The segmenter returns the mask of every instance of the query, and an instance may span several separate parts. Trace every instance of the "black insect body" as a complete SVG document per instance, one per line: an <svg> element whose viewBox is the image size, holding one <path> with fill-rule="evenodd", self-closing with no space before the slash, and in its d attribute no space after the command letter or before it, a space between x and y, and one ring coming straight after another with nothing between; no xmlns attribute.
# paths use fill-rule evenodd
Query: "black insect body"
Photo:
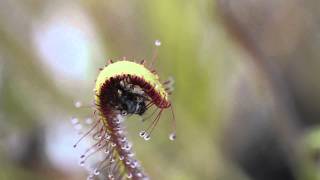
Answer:
<svg viewBox="0 0 320 180"><path fill-rule="evenodd" d="M119 111L123 115L131 115L133 114L142 115L146 112L147 108L147 102L150 101L143 91L138 87L128 83L123 83L123 81L120 81L120 82L109 88L107 94L106 92L105 99L106 99L110 100L108 102L110 107L114 107L114 109Z"/></svg>
<svg viewBox="0 0 320 180"><path fill-rule="evenodd" d="M130 114L134 114L143 115L147 109L145 97L140 94L132 92L131 90L124 90L118 89L119 94L118 98L119 106L118 110L120 110L123 115Z"/></svg>

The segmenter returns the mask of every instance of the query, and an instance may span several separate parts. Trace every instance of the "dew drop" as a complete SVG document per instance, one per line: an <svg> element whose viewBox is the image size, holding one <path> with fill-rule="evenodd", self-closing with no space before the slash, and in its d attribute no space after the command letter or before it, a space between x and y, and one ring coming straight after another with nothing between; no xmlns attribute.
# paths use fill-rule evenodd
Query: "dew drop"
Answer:
<svg viewBox="0 0 320 180"><path fill-rule="evenodd" d="M115 143L111 143L111 146L114 147L117 145Z"/></svg>
<svg viewBox="0 0 320 180"><path fill-rule="evenodd" d="M136 174L138 177L142 177L142 173L138 173Z"/></svg>
<svg viewBox="0 0 320 180"><path fill-rule="evenodd" d="M144 140L147 141L151 139L151 136L148 134L144 136Z"/></svg>
<svg viewBox="0 0 320 180"><path fill-rule="evenodd" d="M139 164L137 160L135 160L131 163L136 167L139 165Z"/></svg>
<svg viewBox="0 0 320 180"><path fill-rule="evenodd" d="M121 140L121 142L125 142L126 141L126 137L122 137Z"/></svg>
<svg viewBox="0 0 320 180"><path fill-rule="evenodd" d="M109 154L110 152L110 151L106 149L104 152L106 153L104 154Z"/></svg>
<svg viewBox="0 0 320 180"><path fill-rule="evenodd" d="M147 133L145 132L147 131L142 130L144 131L140 131L139 136L143 138L144 137L145 137Z"/></svg>
<svg viewBox="0 0 320 180"><path fill-rule="evenodd" d="M85 165L85 161L80 161L80 166L84 166Z"/></svg>
<svg viewBox="0 0 320 180"><path fill-rule="evenodd" d="M116 118L115 120L114 118L114 123L117 124L121 123L120 122L120 120ZM123 110L122 112L124 112ZM126 112L126 111L125 110L125 112Z"/></svg>
<svg viewBox="0 0 320 180"><path fill-rule="evenodd" d="M120 156L119 159L121 162L124 158L124 156Z"/></svg>
<svg viewBox="0 0 320 180"><path fill-rule="evenodd" d="M127 111L123 110L122 112L121 110L121 115L123 116L127 116Z"/></svg>
<svg viewBox="0 0 320 180"><path fill-rule="evenodd" d="M154 42L155 46L161 46L161 41L159 40L157 40Z"/></svg>
<svg viewBox="0 0 320 180"><path fill-rule="evenodd" d="M113 176L114 175L110 174L109 173L108 178L113 178Z"/></svg>
<svg viewBox="0 0 320 180"><path fill-rule="evenodd" d="M139 164L136 160L132 162L131 167L134 168L138 167L139 165Z"/></svg>
<svg viewBox="0 0 320 180"><path fill-rule="evenodd" d="M169 135L169 139L172 141L174 141L176 138L176 133L172 133Z"/></svg>
<svg viewBox="0 0 320 180"><path fill-rule="evenodd" d="M95 174L93 175L99 175L100 173L101 172L97 169L95 169L93 173Z"/></svg>
<svg viewBox="0 0 320 180"><path fill-rule="evenodd" d="M122 136L121 135L123 132L123 130L119 130L115 132L118 136Z"/></svg>
<svg viewBox="0 0 320 180"><path fill-rule="evenodd" d="M80 157L81 159L85 158L85 155L81 155Z"/></svg>
<svg viewBox="0 0 320 180"><path fill-rule="evenodd" d="M131 179L132 178L132 174L130 172L127 176L128 179Z"/></svg>
<svg viewBox="0 0 320 180"><path fill-rule="evenodd" d="M76 108L80 108L82 105L83 104L79 101L76 101L74 104L74 105Z"/></svg>
<svg viewBox="0 0 320 180"><path fill-rule="evenodd" d="M128 143L125 145L124 145L122 149L123 149L127 151L129 151L130 150L132 145Z"/></svg>

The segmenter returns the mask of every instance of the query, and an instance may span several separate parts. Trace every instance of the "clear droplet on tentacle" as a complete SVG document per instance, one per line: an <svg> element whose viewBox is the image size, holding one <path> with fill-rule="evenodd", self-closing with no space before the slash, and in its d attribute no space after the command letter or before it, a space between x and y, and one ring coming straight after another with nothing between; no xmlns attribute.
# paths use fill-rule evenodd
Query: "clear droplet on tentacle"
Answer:
<svg viewBox="0 0 320 180"><path fill-rule="evenodd" d="M147 132L143 130L141 132L140 130L139 136L143 138L147 135Z"/></svg>
<svg viewBox="0 0 320 180"><path fill-rule="evenodd" d="M121 115L123 116L127 116L128 112L127 114L127 111L123 110L122 112L121 110Z"/></svg>
<svg viewBox="0 0 320 180"><path fill-rule="evenodd" d="M120 160L122 161L124 158L124 156L120 156L119 159Z"/></svg>
<svg viewBox="0 0 320 180"><path fill-rule="evenodd" d="M109 178L111 179L114 178L113 174L109 174L108 177Z"/></svg>
<svg viewBox="0 0 320 180"><path fill-rule="evenodd" d="M169 135L169 139L172 141L174 141L176 138L176 133L172 133Z"/></svg>
<svg viewBox="0 0 320 180"><path fill-rule="evenodd" d="M131 149L132 145L131 143L128 143L124 144L121 148L124 150L129 151Z"/></svg>
<svg viewBox="0 0 320 180"><path fill-rule="evenodd" d="M95 174L93 175L99 175L100 173L101 172L97 169L95 169L93 173Z"/></svg>
<svg viewBox="0 0 320 180"><path fill-rule="evenodd" d="M138 161L136 160L135 160L131 163L131 167L134 168L138 167L139 165Z"/></svg>
<svg viewBox="0 0 320 180"><path fill-rule="evenodd" d="M79 165L80 163L80 166L84 166L85 165L85 161L80 161Z"/></svg>
<svg viewBox="0 0 320 180"><path fill-rule="evenodd" d="M122 137L120 141L123 142L125 142L126 141L126 137Z"/></svg>
<svg viewBox="0 0 320 180"><path fill-rule="evenodd" d="M131 179L132 178L132 174L130 172L127 176L128 179Z"/></svg>
<svg viewBox="0 0 320 180"><path fill-rule="evenodd" d="M114 163L115 161L115 159L113 157L110 161L110 163Z"/></svg>
<svg viewBox="0 0 320 180"><path fill-rule="evenodd" d="M120 122L121 122L119 118L116 118L112 121L116 124L120 124Z"/></svg>
<svg viewBox="0 0 320 180"><path fill-rule="evenodd" d="M111 136L108 134L105 135L105 139L106 141L110 140Z"/></svg>
<svg viewBox="0 0 320 180"><path fill-rule="evenodd" d="M151 139L151 136L148 134L144 136L144 140L145 140L147 141Z"/></svg>
<svg viewBox="0 0 320 180"><path fill-rule="evenodd" d="M157 40L154 42L155 46L161 46L161 41L159 40Z"/></svg>
<svg viewBox="0 0 320 180"><path fill-rule="evenodd" d="M136 174L138 177L142 177L142 173L138 173Z"/></svg>

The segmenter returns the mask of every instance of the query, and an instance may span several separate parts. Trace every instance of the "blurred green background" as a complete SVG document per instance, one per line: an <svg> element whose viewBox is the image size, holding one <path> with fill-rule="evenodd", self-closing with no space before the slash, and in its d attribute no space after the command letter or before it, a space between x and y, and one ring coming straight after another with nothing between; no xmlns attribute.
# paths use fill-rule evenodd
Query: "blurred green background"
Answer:
<svg viewBox="0 0 320 180"><path fill-rule="evenodd" d="M104 66L108 59L151 59L154 46L153 42L157 39L161 40L156 69L162 80L166 80L171 75L175 80L175 89L171 98L175 111L177 123L177 140L173 142L167 140L171 125L169 112L164 113L151 141L144 141L137 135L144 125L135 118L130 118L126 124L138 158L152 179L187 180L202 179L229 180L250 178L228 154L229 150L237 149L238 145L255 136L265 124L257 124L239 120L240 124L233 125L232 119L249 119L236 112L247 113L258 112L257 116L248 117L261 120L260 114L267 115L274 102L270 97L276 97L266 81L252 62L247 60L252 58L227 32L220 17L221 13L216 2L207 0L191 1L173 0L134 0L130 1L120 0L90 1L8 0L1 0L0 5L0 159L0 180L33 179L86 179L86 169L79 166L79 156L87 145L85 140L82 147L73 150L72 145L79 138L69 120L74 116L83 119L90 116L91 110L73 108L74 101L80 101L86 104L92 103L94 82L99 68ZM317 166L308 158L309 147L317 149L319 139L317 135L311 134L312 138L304 144L306 136L298 133L299 144L297 149L302 149L294 166L295 177L316 179ZM239 141L235 138L228 138L233 133L239 131L249 133L242 135ZM263 152L272 153L267 146ZM250 132L246 130L247 125L251 127ZM312 76L318 84L316 75ZM250 156L251 151L243 153Z"/></svg>

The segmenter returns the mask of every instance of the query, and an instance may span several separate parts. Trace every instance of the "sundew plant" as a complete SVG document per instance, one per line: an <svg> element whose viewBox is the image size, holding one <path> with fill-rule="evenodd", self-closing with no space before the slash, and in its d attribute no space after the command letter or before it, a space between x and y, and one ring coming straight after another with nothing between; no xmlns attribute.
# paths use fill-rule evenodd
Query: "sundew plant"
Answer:
<svg viewBox="0 0 320 180"><path fill-rule="evenodd" d="M156 72L152 67L148 68L146 61L136 62L123 59L115 62L109 59L108 65L100 69L96 82L94 90L93 121L92 126L78 141L74 146L76 148L83 138L91 136L95 142L92 146L87 149L80 157L80 165L84 166L87 160L91 158L96 154L103 154L103 158L98 162L88 175L88 179L113 179L117 180L126 179L134 179L136 180L149 179L148 175L145 173L141 164L135 157L131 142L129 140L124 125L124 120L128 116L135 114L141 116L145 114L148 110L152 108L151 112L148 117L144 118L143 121L150 120L151 122L138 134L146 141L150 140L153 131L160 119L162 113L164 109L170 109L172 113L173 127L173 131L169 136L169 140L174 140L176 136L175 129L175 119L173 110L169 95L172 91L173 80L170 79L161 83ZM72 119L72 123L76 126L79 126L79 121ZM156 41L154 45L160 46L160 41ZM77 102L75 107L81 107L81 103ZM151 65L155 62L153 58Z"/></svg>

